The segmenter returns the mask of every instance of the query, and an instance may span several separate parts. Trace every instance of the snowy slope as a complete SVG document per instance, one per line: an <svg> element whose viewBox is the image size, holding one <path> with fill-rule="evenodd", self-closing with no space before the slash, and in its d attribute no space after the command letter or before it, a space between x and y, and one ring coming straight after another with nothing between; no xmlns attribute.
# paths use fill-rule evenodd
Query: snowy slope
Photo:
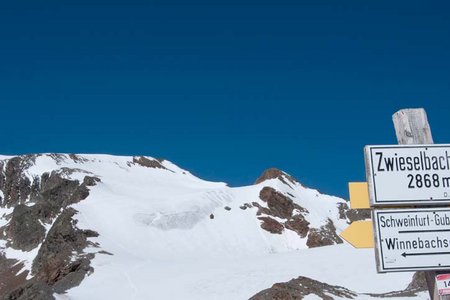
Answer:
<svg viewBox="0 0 450 300"><path fill-rule="evenodd" d="M94 263L94 268L101 270L87 278L80 287L69 290L67 295L72 299L89 299L93 295L102 295L101 299L221 299L246 299L276 282L285 281L300 275L307 276L330 284L344 286L355 291L363 293L371 292L376 293L391 291L405 288L411 279L411 274L399 273L384 275L378 275L375 270L372 250L357 250L345 245L336 245L319 248L260 256L250 257L244 257L237 254L236 258L213 259L209 258L199 258L190 260L173 258L167 261L149 258L128 258L124 256L116 259L122 263L112 263L113 258L99 257ZM424 293L419 299L428 299ZM369 296L362 296L358 299L369 299Z"/></svg>
<svg viewBox="0 0 450 300"><path fill-rule="evenodd" d="M413 275L409 273L382 275L376 274L373 250L355 250L345 244L305 250L307 238L300 238L295 231L284 229L281 234L273 234L261 228L261 221L256 217L257 207L249 205L247 209L241 209L245 204L256 203L262 207L268 206L260 198L260 192L265 187L269 187L286 196L307 211L305 218L312 228L319 228L331 219L338 233L348 226L346 219L339 218L337 203L346 203L341 199L321 194L316 190L305 188L300 183L273 178L251 186L232 188L225 184L205 181L167 161L160 161L159 167L149 167L138 163L131 157L121 157L105 155L79 155L71 157L67 155L41 155L36 157L33 164L23 172L30 180L47 172L58 170L71 169L76 171L64 173L67 178L82 181L85 175L97 177L102 181L91 187L88 198L72 205L78 212L75 216L78 228L94 230L100 235L89 239L99 247L92 246L84 250L96 254L91 264L95 271L84 279L80 286L72 288L64 295L56 295L62 299L93 299L94 294L99 299L246 299L276 282L283 281L302 275L333 284L341 285L358 292L386 292L405 288ZM29 270L40 246L26 253L6 246L6 241L0 239L0 248L8 258L14 258L24 262L24 268ZM7 216L13 208L0 207L0 227L7 224ZM33 206L33 199L27 199L27 205ZM271 217L281 223L281 218ZM52 224L46 224L47 231ZM6 161L10 157L0 157ZM156 161L148 156L149 161Z"/></svg>

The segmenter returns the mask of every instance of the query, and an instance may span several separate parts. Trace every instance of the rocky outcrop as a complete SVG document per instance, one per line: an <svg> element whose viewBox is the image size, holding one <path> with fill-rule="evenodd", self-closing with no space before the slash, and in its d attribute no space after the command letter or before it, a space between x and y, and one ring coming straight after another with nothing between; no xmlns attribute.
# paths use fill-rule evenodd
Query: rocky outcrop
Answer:
<svg viewBox="0 0 450 300"><path fill-rule="evenodd" d="M26 279L28 272L20 272L23 267L23 263L18 263L17 260L7 259L4 255L0 253L0 299L4 299L2 295L7 295L12 292L19 288L26 283Z"/></svg>
<svg viewBox="0 0 450 300"><path fill-rule="evenodd" d="M76 163L83 163L89 161L89 160L78 155L71 153L73 154L69 154L68 157Z"/></svg>
<svg viewBox="0 0 450 300"><path fill-rule="evenodd" d="M277 234L281 234L283 232L284 228L284 226L280 223L272 218L268 217L258 217L258 219L262 221L261 226L261 228L271 233Z"/></svg>
<svg viewBox="0 0 450 300"><path fill-rule="evenodd" d="M76 180L67 179L62 177L61 171L54 171L50 173L44 173L39 180L37 177L34 181L40 183L35 187L28 189L34 191L30 196L30 203L35 203L32 205L17 204L14 208L13 212L8 223L3 229L4 236L8 239L8 244L16 249L20 249L24 251L28 251L34 248L43 241L45 234L45 229L42 223L50 223L52 219L56 217L61 210L72 204L85 199L89 194L88 186L94 185L101 180L92 176L86 176L81 184ZM9 196L8 192L4 193Z"/></svg>
<svg viewBox="0 0 450 300"><path fill-rule="evenodd" d="M249 299L252 300L292 300L303 299L308 296L314 296L321 299L330 300L337 298L355 299L356 298L370 298L368 297L379 298L406 297L415 297L420 292L421 292L427 289L423 287L424 278L422 278L423 272L417 272L409 286L403 290L377 294L373 293L357 293L341 286L332 285L309 278L301 276L284 283L276 283L271 287L260 292Z"/></svg>
<svg viewBox="0 0 450 300"><path fill-rule="evenodd" d="M29 251L41 245L32 266L32 279L26 280L27 272L16 274L24 266L0 256L0 275L2 279L0 286L0 299L53 299L53 292L62 292L79 284L87 274L93 271L89 263L95 254L87 254L82 251L89 245L96 246L89 242L87 238L98 236L96 232L89 230L82 230L77 228L75 218L76 210L68 206L87 198L89 194L89 188L99 183L100 179L91 174L84 176L82 182L69 178L73 173L90 174L80 169L61 168L38 176L30 177L27 171L34 163L39 154L15 157L0 162L0 188L5 198L0 200L1 206L14 208L10 215L6 216L8 223L0 229L0 238L7 240L7 246L24 251ZM48 154L58 165L67 159L66 155L56 154ZM44 225L53 224L48 233ZM77 157L72 157L73 161L84 162Z"/></svg>
<svg viewBox="0 0 450 300"><path fill-rule="evenodd" d="M307 238L306 245L310 248L342 243L342 239L337 235L335 226L331 219L327 219L326 224L318 228L311 228L309 223L305 217L309 212L304 208L295 203L290 197L278 191L271 187L264 187L260 192L260 199L268 205L265 207L256 202L252 202L252 206L258 208L257 214L260 221L262 219L261 228L269 232L278 234L282 233L285 228L296 232L300 238ZM347 219L347 211L342 203L337 203L342 219ZM284 222L279 222L273 218L284 219Z"/></svg>
<svg viewBox="0 0 450 300"><path fill-rule="evenodd" d="M136 164L140 165L144 167L153 168L165 169L167 170L161 163L160 161L152 159L150 159L144 156L141 156L137 157L133 157L133 163Z"/></svg>
<svg viewBox="0 0 450 300"><path fill-rule="evenodd" d="M85 187L90 187L94 186L101 181L98 177L92 176L85 176L83 180L83 183Z"/></svg>
<svg viewBox="0 0 450 300"><path fill-rule="evenodd" d="M74 285L78 285L86 274L93 270L89 266L89 255L83 253L83 249L89 245L87 238L98 236L98 234L92 231L81 230L76 227L76 221L72 218L76 212L73 208L68 208L61 213L50 230L33 263L32 273L38 281L42 281L51 286L52 286L66 278L70 274L72 278L70 280ZM71 284L64 284L67 286Z"/></svg>
<svg viewBox="0 0 450 300"><path fill-rule="evenodd" d="M265 207L256 202L252 202L252 206L258 208L257 212L257 216L267 215L263 217L258 217L258 219L263 221L261 224L261 228L269 232L280 234L285 228L294 231L302 238L306 236L309 230L309 223L301 213L309 213L306 209L293 202L291 198L277 191L271 187L264 187L260 192L259 198L266 203L267 207ZM271 217L281 218L285 220L282 224Z"/></svg>
<svg viewBox="0 0 450 300"><path fill-rule="evenodd" d="M330 285L307 277L300 276L285 283L276 283L270 288L262 291L250 298L250 300L287 300L302 299L309 295L314 295L326 300L332 300L336 297L342 298L353 299L359 294L343 287Z"/></svg>
<svg viewBox="0 0 450 300"><path fill-rule="evenodd" d="M269 208L261 206L258 202L253 202L251 203L252 207L256 207L257 209L256 215L259 216L264 214L269 215L271 215L271 212Z"/></svg>
<svg viewBox="0 0 450 300"><path fill-rule="evenodd" d="M43 241L46 232L45 228L40 221L39 210L27 206L23 204L20 204L15 207L8 225L5 229L5 235L10 239L7 245L13 248L25 251L29 251L35 248Z"/></svg>
<svg viewBox="0 0 450 300"><path fill-rule="evenodd" d="M255 185L271 179L278 179L282 182L289 186L297 184L298 182L296 179L284 172L276 168L270 168L266 170L265 170L261 176L255 181Z"/></svg>
<svg viewBox="0 0 450 300"><path fill-rule="evenodd" d="M38 196L37 202L43 201L48 203L55 208L59 209L64 208L71 204L78 202L85 199L89 195L89 191L85 183L80 184L77 180L72 180L64 178L58 172L54 171L50 173L44 173L41 178L41 188L40 192Z"/></svg>
<svg viewBox="0 0 450 300"><path fill-rule="evenodd" d="M27 155L25 156L15 157L5 161L0 161L0 170L2 171L0 175L0 188L3 192L4 198L0 204L2 206L10 207L25 202L30 197L32 184L29 178L23 172L30 167L34 162L37 156L33 155Z"/></svg>
<svg viewBox="0 0 450 300"><path fill-rule="evenodd" d="M371 217L371 209L350 209L347 203L338 203L339 215L340 219L346 219L349 224L355 221L370 219Z"/></svg>
<svg viewBox="0 0 450 300"><path fill-rule="evenodd" d="M61 293L80 284L85 276L94 271L89 262L94 258L94 254L82 252L88 245L97 246L88 241L88 237L95 237L99 235L95 232L90 230L81 230L76 227L76 220L72 219L76 211L72 208L67 208L58 216L40 248L38 254L33 262L32 271L33 276L30 280L26 280L27 272L17 275L16 274L24 265L14 265L11 263L2 269L0 260L0 275L9 280L4 285L3 299L13 300L20 299L40 299L44 300L53 299L52 293Z"/></svg>
<svg viewBox="0 0 450 300"><path fill-rule="evenodd" d="M260 193L260 199L267 203L271 215L277 217L286 219L291 217L294 209L294 204L292 200L288 197L282 194L274 189L270 187L264 187Z"/></svg>
<svg viewBox="0 0 450 300"><path fill-rule="evenodd" d="M290 219L284 223L285 227L286 228L295 231L301 238L305 238L307 235L310 228L309 226L310 224L305 218L304 216L299 214L294 216Z"/></svg>
<svg viewBox="0 0 450 300"><path fill-rule="evenodd" d="M425 273L424 271L420 271L414 273L411 283L408 285L407 290L420 291L424 291L428 289L426 280Z"/></svg>
<svg viewBox="0 0 450 300"><path fill-rule="evenodd" d="M311 248L324 246L343 243L342 239L337 235L335 227L332 220L328 219L326 224L318 229L312 228L309 233L306 245Z"/></svg>
<svg viewBox="0 0 450 300"><path fill-rule="evenodd" d="M34 281L29 281L18 288L12 292L4 295L0 300L31 300L29 299L38 300L54 300L53 294L53 290L49 286L42 282Z"/></svg>

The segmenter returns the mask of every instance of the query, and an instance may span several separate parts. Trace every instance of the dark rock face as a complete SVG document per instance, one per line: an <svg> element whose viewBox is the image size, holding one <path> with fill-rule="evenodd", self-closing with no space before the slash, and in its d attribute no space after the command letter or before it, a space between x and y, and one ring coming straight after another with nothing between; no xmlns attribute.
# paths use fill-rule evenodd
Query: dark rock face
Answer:
<svg viewBox="0 0 450 300"><path fill-rule="evenodd" d="M39 245L43 240L45 236L45 229L39 221L39 215L37 210L22 204L19 204L14 208L11 219L5 230L6 235L11 239L8 245L16 249L20 249L24 251L30 251Z"/></svg>
<svg viewBox="0 0 450 300"><path fill-rule="evenodd" d="M347 219L349 224L355 221L370 219L371 217L371 210L369 209L350 209L348 205L345 203L339 203L338 206L340 219Z"/></svg>
<svg viewBox="0 0 450 300"><path fill-rule="evenodd" d="M266 170L265 170L261 176L255 181L255 184L258 184L265 181L265 180L274 179L278 178L278 179L290 187L290 183L294 185L299 182L296 179L280 170L275 168L270 168Z"/></svg>
<svg viewBox="0 0 450 300"><path fill-rule="evenodd" d="M259 203L255 202L252 202L252 206L258 208L256 215L259 216L263 214L265 214L270 215L271 213L270 209L265 207L262 207Z"/></svg>
<svg viewBox="0 0 450 300"><path fill-rule="evenodd" d="M0 162L0 170L4 170L0 176L0 188L3 192L4 198L1 204L3 206L10 207L17 204L25 202L31 194L31 183L29 178L24 175L23 171L30 167L34 163L36 156L29 155L25 156L12 158L5 162Z"/></svg>
<svg viewBox="0 0 450 300"><path fill-rule="evenodd" d="M152 160L147 158L143 156L139 156L141 157L133 157L133 163L138 164L144 167L153 168L167 169L157 160Z"/></svg>
<svg viewBox="0 0 450 300"><path fill-rule="evenodd" d="M81 183L77 180L66 179L75 172L87 173L79 169L62 168L31 179L26 175L26 170L32 166L39 155L17 156L0 162L0 188L5 198L0 200L0 205L8 207L14 207L13 211L7 218L9 223L0 229L0 238L6 239L8 246L25 251L32 250L42 243L32 267L32 279L26 280L27 272L16 274L22 268L21 264L14 265L14 261L0 257L0 299L21 299L54 299L52 295L55 291L61 293L70 288L79 285L85 276L93 271L90 261L95 255L83 253L83 249L91 244L87 238L98 236L93 230L78 230L74 217L76 210L67 207L87 198L89 194L89 188L101 182L99 178L92 176L85 176ZM59 166L68 157L58 154L49 154ZM46 231L42 223L50 224L54 221L53 225L45 237ZM79 163L84 163L83 159L74 156L70 158Z"/></svg>
<svg viewBox="0 0 450 300"><path fill-rule="evenodd" d="M98 182L102 182L101 181L99 178L92 176L85 176L83 182L83 184L86 186L90 186L88 187L95 186Z"/></svg>
<svg viewBox="0 0 450 300"><path fill-rule="evenodd" d="M49 223L58 214L60 210L65 208L69 205L85 199L90 194L87 185L95 184L100 180L96 177L86 176L82 185L76 180L63 179L58 172L54 171L51 173L44 173L40 180L36 178L35 182L41 182L33 191L30 200L35 202L33 206L28 206L21 204L15 206L9 223L3 228L5 236L10 240L9 246L26 251L29 251L37 246L43 241L45 233L45 229L40 222Z"/></svg>
<svg viewBox="0 0 450 300"><path fill-rule="evenodd" d="M294 204L292 200L288 197L282 194L274 189L270 187L264 187L260 193L260 199L267 203L271 215L282 218L290 218L294 209Z"/></svg>
<svg viewBox="0 0 450 300"><path fill-rule="evenodd" d="M17 260L9 259L5 258L1 253L0 256L0 299L3 299L1 295L6 295L20 287L26 283L26 279L28 272L19 273L23 267L22 263L17 264Z"/></svg>
<svg viewBox="0 0 450 300"><path fill-rule="evenodd" d="M367 293L367 295L369 295L373 297L381 298L404 297L416 297L418 293L425 291L427 291L427 285L425 277L425 272L421 271L419 272L415 272L412 279L411 283L403 290L389 292L387 293L379 294Z"/></svg>
<svg viewBox="0 0 450 300"><path fill-rule="evenodd" d="M309 229L309 224L310 224L305 218L303 215L295 215L294 217L284 223L285 227L288 229L295 231L301 238L305 238L310 228Z"/></svg>
<svg viewBox="0 0 450 300"><path fill-rule="evenodd" d="M326 300L332 300L336 297L354 299L358 294L343 287L339 286L334 286L305 277L301 276L284 283L276 283L270 288L262 291L250 298L250 300L287 300L302 299L308 295L312 294Z"/></svg>
<svg viewBox="0 0 450 300"><path fill-rule="evenodd" d="M349 206L345 203L339 203L338 206L339 214L339 218L342 219L346 219L346 213L349 209Z"/></svg>
<svg viewBox="0 0 450 300"><path fill-rule="evenodd" d="M0 300L31 300L29 299L38 300L54 300L53 293L52 289L49 286L42 282L30 281L20 287L12 292L3 296Z"/></svg>
<svg viewBox="0 0 450 300"><path fill-rule="evenodd" d="M406 289L409 290L420 291L424 291L428 289L426 280L425 273L424 271L418 271L420 272L415 272L414 274L411 282Z"/></svg>
<svg viewBox="0 0 450 300"><path fill-rule="evenodd" d="M78 259L71 263L61 270L58 281L52 286L54 291L58 293L62 293L69 289L74 287L80 285L85 276L91 274L94 270L90 265L90 261L94 258L94 254L90 254L85 257Z"/></svg>
<svg viewBox="0 0 450 300"><path fill-rule="evenodd" d="M74 262L72 261L73 251L79 255L83 253L83 250L88 244L87 238L93 235L96 236L99 234L91 231L87 232L76 228L76 222L72 217L76 212L73 208L68 208L61 213L50 230L33 263L32 275L35 275L36 280L44 282L50 286L64 279L71 273L73 284L78 285L84 277L85 274L93 270L89 266L89 260L84 257Z"/></svg>
<svg viewBox="0 0 450 300"><path fill-rule="evenodd" d="M412 283L407 288L403 290L377 294L371 293L358 293L340 286L335 286L309 278L301 276L284 283L275 283L272 287L262 291L250 298L250 300L291 300L302 299L309 295L315 295L322 299L331 300L338 297L341 298L353 299L358 296L368 296L378 298L405 297L413 297L417 296L417 293L426 290L426 282L423 288L424 280L424 272L418 272L414 275Z"/></svg>
<svg viewBox="0 0 450 300"><path fill-rule="evenodd" d="M78 202L85 199L89 195L89 191L87 188L85 183L81 184L76 180L71 180L63 178L60 174L55 171L48 173L44 173L41 178L41 190L38 197L37 201L44 201L48 203L52 206L56 208L62 208L66 207L71 204ZM91 181L85 179L85 181Z"/></svg>
<svg viewBox="0 0 450 300"><path fill-rule="evenodd" d="M347 218L349 221L349 223L351 223L355 221L370 219L371 217L371 210L369 209L349 209L346 213Z"/></svg>
<svg viewBox="0 0 450 300"><path fill-rule="evenodd" d="M258 217L259 220L263 221L261 224L261 228L271 233L277 234L281 234L283 232L284 228L284 226L277 221L269 217Z"/></svg>
<svg viewBox="0 0 450 300"><path fill-rule="evenodd" d="M256 202L252 202L252 207L258 207L257 216L264 216L257 219L263 220L261 228L272 233L280 234L285 229L293 230L302 238L308 237L307 244L309 248L330 245L343 242L341 238L336 234L336 229L332 221L329 218L326 224L320 228L310 228L310 224L306 219L304 215L310 213L306 209L293 202L291 198L277 191L271 187L264 187L260 192L260 199L267 204L267 208L262 206ZM338 209L345 220L348 207L343 206ZM287 220L283 224L270 217L276 217Z"/></svg>
<svg viewBox="0 0 450 300"><path fill-rule="evenodd" d="M330 245L343 243L342 239L336 234L336 229L332 221L328 218L327 224L318 229L312 228L309 233L307 242L307 246L311 248Z"/></svg>
<svg viewBox="0 0 450 300"><path fill-rule="evenodd" d="M89 160L85 158L83 158L75 154L70 154L68 155L70 159L71 159L76 163L81 163L86 162Z"/></svg>
<svg viewBox="0 0 450 300"><path fill-rule="evenodd" d="M248 208L252 208L253 206L253 205L249 203L245 203L239 207L241 208L239 209L246 210Z"/></svg>

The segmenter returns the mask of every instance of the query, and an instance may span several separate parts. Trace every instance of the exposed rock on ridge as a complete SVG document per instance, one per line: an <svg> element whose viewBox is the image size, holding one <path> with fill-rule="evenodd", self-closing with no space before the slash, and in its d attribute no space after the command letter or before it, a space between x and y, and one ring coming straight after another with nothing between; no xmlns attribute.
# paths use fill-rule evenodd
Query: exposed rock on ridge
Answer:
<svg viewBox="0 0 450 300"><path fill-rule="evenodd" d="M330 285L307 277L300 276L285 283L276 283L270 288L262 291L250 298L250 300L287 300L302 299L307 296L312 294L326 300L331 300L335 297L354 299L357 295L357 293L343 287Z"/></svg>
<svg viewBox="0 0 450 300"><path fill-rule="evenodd" d="M67 289L79 284L86 274L93 271L89 260L93 258L93 254L84 254L82 250L92 243L88 242L87 238L99 236L97 233L89 230L81 230L76 227L76 221L72 218L77 212L72 208L66 208L58 217L50 230L33 263L32 275L34 275L35 280L46 283L50 286L54 286L55 292L62 292Z"/></svg>
<svg viewBox="0 0 450 300"><path fill-rule="evenodd" d="M335 244L339 244L343 243L342 239L337 235L335 227L332 220L328 219L326 225L322 226L318 229L312 228L309 233L307 242L307 246L311 248L316 247L326 246Z"/></svg>
<svg viewBox="0 0 450 300"><path fill-rule="evenodd" d="M265 170L261 176L255 181L255 185L271 179L278 179L289 186L291 184L295 185L299 182L294 178L286 173L276 168L270 168L266 170Z"/></svg>
<svg viewBox="0 0 450 300"><path fill-rule="evenodd" d="M133 157L133 163L140 165L144 167L153 168L166 169L167 171L167 168L162 165L160 161L153 159L153 160L143 156L138 156L140 157Z"/></svg>
<svg viewBox="0 0 450 300"><path fill-rule="evenodd" d="M413 282L419 280L420 282L416 282L414 286L411 284L404 290L380 294L370 293L357 293L341 286L332 285L306 277L301 276L284 283L276 283L271 287L260 292L250 298L250 300L292 300L303 299L309 295L313 295L322 299L329 300L335 299L337 297L341 298L354 299L360 296L379 298L402 297L412 297L417 296L417 293L426 290L426 282L424 287L424 279L413 279Z"/></svg>
<svg viewBox="0 0 450 300"><path fill-rule="evenodd" d="M257 218L262 221L261 228L271 233L280 234L286 229L293 230L302 238L307 237L306 245L310 248L342 243L342 239L337 235L335 226L332 220L328 219L324 225L319 228L311 228L310 224L305 217L310 212L293 201L290 196L295 197L290 193L284 194L271 187L266 186L260 192L259 198L268 206L265 207L256 202L251 203L253 206L258 208L257 215L261 217ZM298 184L298 182L290 176L277 169L274 168L266 170L256 182L263 182L269 179L277 179L287 186L292 187L286 180L293 184ZM336 203L339 213L339 218L344 219L348 219L348 206L344 203ZM355 211L352 216L358 215Z"/></svg>
<svg viewBox="0 0 450 300"><path fill-rule="evenodd" d="M69 179L70 174L76 173L89 173L79 169L62 168L44 173L40 176L29 176L28 170L40 155L24 155L0 161L0 189L4 197L0 201L0 206L13 208L12 213L7 217L8 223L0 229L0 238L7 241L6 246L27 252L40 246L38 254L33 263L31 280L26 279L27 272L17 273L21 268L17 269L21 264L12 264L13 260L0 257L0 273L8 278L8 285L0 287L1 294L0 299L53 299L53 292L62 292L79 284L85 275L93 271L89 263L95 254L85 254L82 249L91 244L87 238L98 236L96 232L88 230L81 230L76 227L76 221L72 218L77 212L70 205L87 198L89 194L89 187L96 185L101 180L94 176L86 175L81 183L77 180ZM58 165L69 157L59 154L48 154ZM44 225L52 225L48 233Z"/></svg>

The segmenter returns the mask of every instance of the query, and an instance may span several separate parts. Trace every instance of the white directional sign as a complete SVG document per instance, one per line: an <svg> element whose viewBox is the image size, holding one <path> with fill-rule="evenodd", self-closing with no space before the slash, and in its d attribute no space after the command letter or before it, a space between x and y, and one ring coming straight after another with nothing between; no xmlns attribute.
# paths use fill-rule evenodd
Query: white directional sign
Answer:
<svg viewBox="0 0 450 300"><path fill-rule="evenodd" d="M450 208L425 208L421 209L404 209L374 210L373 214L374 228L376 240L376 248L378 272L417 271L417 270L450 269Z"/></svg>
<svg viewBox="0 0 450 300"><path fill-rule="evenodd" d="M450 145L398 145L393 146L365 146L367 178L369 185L369 193L372 206L395 206L408 204L419 205L444 204L450 204Z"/></svg>

